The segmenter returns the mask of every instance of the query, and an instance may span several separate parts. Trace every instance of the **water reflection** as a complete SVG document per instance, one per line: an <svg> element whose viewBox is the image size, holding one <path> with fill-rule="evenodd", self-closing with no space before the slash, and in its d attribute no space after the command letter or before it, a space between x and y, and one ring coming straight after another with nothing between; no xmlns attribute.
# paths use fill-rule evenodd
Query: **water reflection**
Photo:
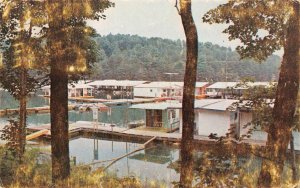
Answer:
<svg viewBox="0 0 300 188"><path fill-rule="evenodd" d="M153 180L159 181L161 183L167 185L171 185L173 181L178 181L179 175L175 170L170 167L172 163L177 161L179 157L179 150L174 147L172 147L165 145L159 144L157 145L150 145L146 150L137 152L129 156L125 157L111 166L108 170L109 172L118 176L118 177L131 176L136 176L145 182ZM70 141L70 156L76 156L76 161L80 163L89 163L95 160L106 160L118 157L135 150L141 145L140 143L124 142L120 141L82 138ZM108 165L103 163L92 166L94 169L103 165ZM94 157L97 156L97 159Z"/></svg>
<svg viewBox="0 0 300 188"><path fill-rule="evenodd" d="M231 145L226 145L221 144L217 145L211 145L205 148L199 148L195 149L193 172L194 176L193 186L197 187L255 187L260 170L262 158L260 156L254 155L246 148L242 149ZM118 161L108 168L108 172L114 174L119 177L130 176L135 176L139 178L145 183L155 181L172 188L174 182L179 182L180 172L180 151L178 147L174 145L154 144L150 144L145 150L137 152ZM122 156L138 148L142 144L138 143L127 142L112 140L105 140L97 138L81 138L70 141L70 156L76 156L76 161L87 164L96 160L103 161ZM291 177L291 171L290 162L287 161L284 174L284 180L288 181ZM94 165L93 169L106 166L109 162ZM300 163L298 154L296 162L298 169Z"/></svg>

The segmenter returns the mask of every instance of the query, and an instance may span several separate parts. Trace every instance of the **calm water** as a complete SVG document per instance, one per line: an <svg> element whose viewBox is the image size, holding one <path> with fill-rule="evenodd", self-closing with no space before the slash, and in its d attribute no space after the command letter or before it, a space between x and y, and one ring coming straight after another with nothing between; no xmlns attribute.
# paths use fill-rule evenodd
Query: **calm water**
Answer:
<svg viewBox="0 0 300 188"><path fill-rule="evenodd" d="M177 161L179 158L179 150L175 148L166 145L158 144L153 147L149 148L144 151L140 151L133 154L118 161L109 168L109 172L114 174L119 177L126 176L136 176L145 181L156 180L166 184L170 185L172 181L176 181L179 180L179 174L177 174L175 170L170 167L170 163ZM70 141L70 156L76 156L77 163L89 163L95 160L106 160L118 157L136 149L142 144L135 143L116 141L111 141L98 139L81 138ZM109 163L104 163L93 165L94 169L101 166L105 166Z"/></svg>
<svg viewBox="0 0 300 188"><path fill-rule="evenodd" d="M129 122L144 119L146 113L142 110L132 109L128 109L128 106L115 106L111 108L111 112L98 112L98 121L105 123L112 123L118 126L125 126ZM37 125L41 125L50 123L50 114L48 113L46 114L30 114L27 118L27 122L28 126ZM11 108L18 108L19 106L17 101L5 91L0 91L0 109ZM92 111L85 112L73 111L69 111L69 122L84 121L92 121ZM37 96L33 96L28 99L28 107L49 106L49 99L47 98ZM0 117L0 124L6 124L8 118L18 118L16 117Z"/></svg>
<svg viewBox="0 0 300 188"><path fill-rule="evenodd" d="M178 164L180 153L179 148L173 145L154 144L143 150L132 154L118 161L108 168L108 172L114 174L119 177L135 176L139 178L144 182L150 182L154 180L167 187L173 187L171 182L178 182L180 178L180 174L176 172ZM195 181L200 183L201 179L207 181L211 177L217 178L216 181L223 179L225 181L233 178L234 177L240 177L244 185L249 185L255 183L261 168L261 158L257 156L248 154L247 156L236 156L229 153L222 149L222 146L211 146L215 149L211 151L197 149L195 153L195 161L194 165L199 173L195 173ZM70 156L76 156L77 164L81 163L85 164L90 163L96 160L106 160L119 157L136 149L142 144L128 142L105 140L103 139L81 138L70 141ZM291 178L291 173L290 162L287 162L284 174L286 180ZM110 163L108 162L93 165L93 170L100 166L104 167ZM299 168L300 160L300 155L296 155L296 164Z"/></svg>
<svg viewBox="0 0 300 188"><path fill-rule="evenodd" d="M146 183L154 180L160 184L171 188L172 182L179 181L180 175L177 173L172 164L177 162L179 158L179 149L170 145L158 144L150 146L144 150L139 151L121 159L108 168L107 172L112 175L119 177L127 177L134 176ZM118 140L110 140L102 139L98 137L94 139L92 138L86 138L81 137L69 141L70 157L72 160L76 156L76 165L84 164L88 164L95 161L102 161L120 157L136 149L143 144L140 143L126 142ZM111 161L94 164L90 167L95 170L100 167L106 167ZM38 146L50 150L50 146L48 145Z"/></svg>
<svg viewBox="0 0 300 188"><path fill-rule="evenodd" d="M0 91L0 109L13 108L18 108L19 106L19 102L12 97L8 92L1 90ZM30 97L29 98L27 104L28 107L36 107L45 106L49 106L49 99L47 98L41 97L34 95Z"/></svg>
<svg viewBox="0 0 300 188"><path fill-rule="evenodd" d="M136 176L145 182L158 181L170 188L173 181L179 181L179 175L175 170L179 157L179 148L168 145L157 144L146 149L135 153L118 161L109 168L109 172L119 177L126 176ZM201 176L204 175L206 179L209 174L217 173L213 175L219 176L221 174L232 174L226 178L231 178L231 175L241 174L249 176L249 181L255 179L260 169L261 159L255 156L247 157L238 157L237 161L230 159L231 155L226 156L222 149L216 149L217 153L205 154L205 151L197 151L197 159L196 166L201 168L197 181L201 180ZM136 149L141 144L129 142L107 140L99 138L95 139L89 138L79 138L70 141L70 156L76 156L77 163L89 163L98 160L106 160L121 156ZM113 123L123 127L127 122L144 119L145 115L143 110L128 109L128 106L117 106L111 108L111 113L107 112L103 112L99 113L99 121L106 123ZM11 108L18 108L18 102L11 97L7 92L0 91L0 109ZM28 116L27 122L28 126L35 125L40 125L50 123L50 118L49 114L33 114ZM92 121L92 112L87 112L69 111L69 122L84 121ZM49 100L42 97L34 96L28 100L28 106L31 107L49 105ZM0 124L5 124L8 118L3 116L0 120ZM93 169L102 166L106 166L108 162L94 165ZM300 155L296 156L297 166L300 166ZM216 168L219 169L215 172L211 170ZM289 171L287 177L291 177ZM290 166L286 171L290 170ZM223 171L225 173L219 173Z"/></svg>

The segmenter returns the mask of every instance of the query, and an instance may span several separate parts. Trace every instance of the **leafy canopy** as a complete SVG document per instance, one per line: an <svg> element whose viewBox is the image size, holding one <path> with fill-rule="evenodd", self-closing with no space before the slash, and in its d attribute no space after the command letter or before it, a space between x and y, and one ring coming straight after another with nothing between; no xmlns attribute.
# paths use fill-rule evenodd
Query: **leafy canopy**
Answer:
<svg viewBox="0 0 300 188"><path fill-rule="evenodd" d="M94 30L86 25L86 19L95 20L106 18L103 11L114 5L114 4L107 0L92 0L88 1L84 0L71 1L65 0L63 1L46 1L46 12L48 16L48 25L46 29L47 35L46 33L48 52L51 56L52 61L60 61L66 63L67 67L67 71L76 73L80 72L84 72L88 69L90 64L96 61L95 55L97 55L93 49L95 49L94 41L89 38L96 33Z"/></svg>
<svg viewBox="0 0 300 188"><path fill-rule="evenodd" d="M2 86L6 89L17 99L19 99L25 96L39 87L36 77L37 72L32 70L34 69L44 57L44 51L41 47L42 43L42 38L40 38L36 35L35 28L41 26L42 23L39 21L41 16L38 12L42 10L42 3L35 1L18 1L20 0L12 1L8 0L0 2L0 47L3 52L3 57L0 72L0 79ZM21 76L23 72L26 76L27 80L22 80ZM26 85L25 89L22 85Z"/></svg>
<svg viewBox="0 0 300 188"><path fill-rule="evenodd" d="M243 45L238 46L236 50L241 56L241 58L253 58L260 62L277 50L284 46L287 23L290 15L292 11L292 7L289 1L265 0L229 0L227 3L220 5L216 8L209 11L202 17L203 21L211 24L215 23L222 24L230 24L223 32L229 35L229 39L232 40L239 39Z"/></svg>

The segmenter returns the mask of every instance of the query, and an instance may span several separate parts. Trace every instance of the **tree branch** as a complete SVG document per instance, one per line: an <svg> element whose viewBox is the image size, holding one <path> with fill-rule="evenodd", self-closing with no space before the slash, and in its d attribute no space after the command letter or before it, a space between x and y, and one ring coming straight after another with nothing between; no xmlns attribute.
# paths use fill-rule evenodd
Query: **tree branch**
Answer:
<svg viewBox="0 0 300 188"><path fill-rule="evenodd" d="M177 10L178 14L181 15L181 13L178 6L178 0L175 0L175 6L174 6Z"/></svg>

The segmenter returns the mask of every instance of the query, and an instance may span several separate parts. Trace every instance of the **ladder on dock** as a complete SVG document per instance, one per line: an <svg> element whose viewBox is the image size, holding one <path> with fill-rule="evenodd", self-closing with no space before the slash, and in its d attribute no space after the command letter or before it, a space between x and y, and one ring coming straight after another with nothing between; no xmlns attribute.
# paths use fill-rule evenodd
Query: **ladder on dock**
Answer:
<svg viewBox="0 0 300 188"><path fill-rule="evenodd" d="M44 129L39 131L38 131L26 136L26 139L27 141L30 140L37 138L43 135L48 133L50 131L48 129Z"/></svg>

